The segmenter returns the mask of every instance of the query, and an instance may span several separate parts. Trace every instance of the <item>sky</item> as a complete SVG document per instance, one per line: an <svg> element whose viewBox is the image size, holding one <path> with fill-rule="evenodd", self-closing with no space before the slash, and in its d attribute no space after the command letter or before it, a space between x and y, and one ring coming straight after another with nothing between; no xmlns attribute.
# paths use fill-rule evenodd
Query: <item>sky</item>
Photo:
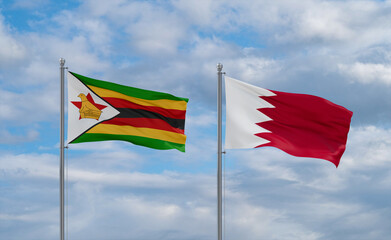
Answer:
<svg viewBox="0 0 391 240"><path fill-rule="evenodd" d="M293 157L275 148L228 150L224 156L225 239L270 240L389 239L391 229L391 1L331 0L272 1L262 0L169 0L165 1L85 0L54 1L46 0L0 0L0 239L15 240L42 240L59 238L59 168L60 82L59 59L63 57L69 70L90 77L135 87L164 92L189 99L185 130L187 136L186 154L175 150L160 151L117 141L75 144L66 149L67 238L74 240L208 240L217 238L217 193L216 186L217 156L217 63L223 64L226 75L260 87L281 91L310 94L323 97L354 112L346 149L338 168L325 160Z"/></svg>

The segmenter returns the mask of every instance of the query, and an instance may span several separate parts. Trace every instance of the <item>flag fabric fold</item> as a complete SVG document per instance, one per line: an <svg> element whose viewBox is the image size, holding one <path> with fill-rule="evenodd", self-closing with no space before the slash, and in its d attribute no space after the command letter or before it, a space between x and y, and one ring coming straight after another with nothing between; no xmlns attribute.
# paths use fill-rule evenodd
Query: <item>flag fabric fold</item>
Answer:
<svg viewBox="0 0 391 240"><path fill-rule="evenodd" d="M116 140L128 141L134 144L161 150L170 149L177 149L184 152L185 148L186 135L184 133L186 111L188 99L174 96L170 94L131 87L109 82L89 78L72 72L68 72L68 143L76 143L97 141Z"/></svg>
<svg viewBox="0 0 391 240"><path fill-rule="evenodd" d="M291 155L301 157L317 158L327 160L338 166L346 147L347 137L349 131L351 119L353 113L345 108L320 97L304 94L288 93L264 89L243 82L229 77L225 77L226 91L226 136L225 145L226 149L245 148L254 148L268 146L275 147Z"/></svg>

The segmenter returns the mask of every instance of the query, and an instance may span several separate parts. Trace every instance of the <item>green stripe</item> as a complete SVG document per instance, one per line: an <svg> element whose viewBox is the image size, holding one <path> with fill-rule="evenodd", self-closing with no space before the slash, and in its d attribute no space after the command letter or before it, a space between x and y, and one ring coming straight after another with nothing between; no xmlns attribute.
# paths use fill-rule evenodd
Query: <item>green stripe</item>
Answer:
<svg viewBox="0 0 391 240"><path fill-rule="evenodd" d="M125 141L133 143L133 144L147 147L160 150L175 149L185 153L185 144L181 144L155 139L143 137L126 135L101 134L95 133L86 133L71 142L72 143L92 142L96 141L117 140Z"/></svg>
<svg viewBox="0 0 391 240"><path fill-rule="evenodd" d="M71 72L69 72L85 84L107 89L118 92L133 97L149 100L154 100L165 99L177 101L184 101L188 102L188 99L186 98L177 97L170 94L142 89L126 86L110 82L102 81L103 80L98 80L87 77Z"/></svg>

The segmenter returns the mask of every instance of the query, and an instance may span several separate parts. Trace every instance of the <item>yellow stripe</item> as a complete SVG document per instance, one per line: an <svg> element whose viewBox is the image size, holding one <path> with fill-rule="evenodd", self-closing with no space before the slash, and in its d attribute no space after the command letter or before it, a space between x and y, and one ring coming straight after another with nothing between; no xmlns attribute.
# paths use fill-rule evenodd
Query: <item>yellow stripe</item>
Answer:
<svg viewBox="0 0 391 240"><path fill-rule="evenodd" d="M87 86L98 95L101 97L110 97L124 99L140 105L147 106L152 106L159 107L167 109L182 110L186 110L187 105L187 101L177 101L164 99L158 100L147 100L128 96L118 92L97 87L89 85Z"/></svg>
<svg viewBox="0 0 391 240"><path fill-rule="evenodd" d="M130 126L124 126L108 124L99 124L94 127L90 129L87 133L98 133L107 134L124 135L128 135L144 137L162 140L181 144L185 144L186 139L186 135L167 131L155 129L147 128L141 128Z"/></svg>

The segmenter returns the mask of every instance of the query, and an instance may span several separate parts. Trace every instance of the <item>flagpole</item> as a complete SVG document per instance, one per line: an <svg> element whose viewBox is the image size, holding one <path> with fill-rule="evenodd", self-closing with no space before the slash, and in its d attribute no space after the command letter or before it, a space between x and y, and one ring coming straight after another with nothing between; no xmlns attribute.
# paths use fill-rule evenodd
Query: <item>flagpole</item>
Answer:
<svg viewBox="0 0 391 240"><path fill-rule="evenodd" d="M60 57L59 63L60 61L60 76L61 92L60 96L61 100L60 123L60 166L59 170L60 180L60 240L64 240L64 114L65 110L64 109L64 98L65 94L64 85L64 69L65 59L61 58Z"/></svg>
<svg viewBox="0 0 391 240"><path fill-rule="evenodd" d="M218 224L218 240L222 240L222 75L222 71L223 65L220 63L217 64L218 86L218 148L217 181L217 196L218 196L217 200L218 212L217 216Z"/></svg>

